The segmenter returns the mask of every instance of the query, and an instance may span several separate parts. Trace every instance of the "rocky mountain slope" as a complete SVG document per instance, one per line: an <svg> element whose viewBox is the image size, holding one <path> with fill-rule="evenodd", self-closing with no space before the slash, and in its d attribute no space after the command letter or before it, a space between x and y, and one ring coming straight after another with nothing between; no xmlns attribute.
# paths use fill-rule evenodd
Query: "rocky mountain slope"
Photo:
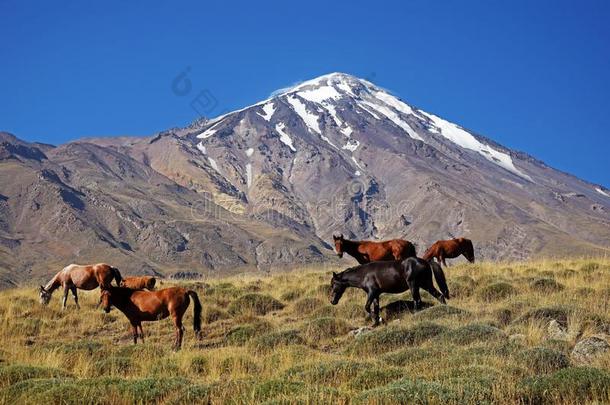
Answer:
<svg viewBox="0 0 610 405"><path fill-rule="evenodd" d="M516 152L406 103L372 83L337 72L306 82L254 105L189 127L167 131L150 138L108 138L86 139L57 147L23 142L6 133L0 136L0 264L6 284L49 272L68 262L109 261L124 267L127 272L143 271L170 274L178 272L238 271L248 269L278 269L297 264L335 260L328 243L333 232L356 238L379 239L402 237L415 241L421 250L435 240L461 235L473 238L480 259L520 259L545 255L605 254L610 246L610 191L551 168L524 153Z"/></svg>

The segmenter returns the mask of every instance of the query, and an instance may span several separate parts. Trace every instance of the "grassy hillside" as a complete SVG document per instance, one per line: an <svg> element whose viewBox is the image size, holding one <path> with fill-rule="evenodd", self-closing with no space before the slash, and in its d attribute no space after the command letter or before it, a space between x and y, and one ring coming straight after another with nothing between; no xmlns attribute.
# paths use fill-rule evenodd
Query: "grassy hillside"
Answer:
<svg viewBox="0 0 610 405"><path fill-rule="evenodd" d="M70 299L68 311L60 311L60 294L55 294L49 307L40 306L34 287L0 292L0 403L83 403L83 397L92 403L160 402L165 403L393 403L565 403L610 402L610 351L583 365L569 356L576 342L595 334L610 334L610 260L575 260L451 266L446 272L452 297L448 306L439 305L429 294L422 298L432 306L417 313L391 311L401 305L393 304L381 313L387 324L354 337L351 330L370 324L364 317L365 293L349 289L338 306L331 306L327 297L331 269L311 269L267 277L236 277L188 285L199 293L204 307L203 339L197 342L192 331L192 306L188 311L183 351L172 352L173 329L170 320L144 324L146 343L133 346L127 319L115 309L109 315L95 308L99 292L81 293L82 310L77 311ZM412 297L409 293L383 296L382 306Z"/></svg>

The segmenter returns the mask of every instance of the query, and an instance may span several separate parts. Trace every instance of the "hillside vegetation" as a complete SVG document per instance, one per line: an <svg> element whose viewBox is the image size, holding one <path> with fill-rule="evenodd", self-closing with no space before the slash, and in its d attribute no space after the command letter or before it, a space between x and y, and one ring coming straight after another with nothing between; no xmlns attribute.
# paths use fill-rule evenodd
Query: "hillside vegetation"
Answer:
<svg viewBox="0 0 610 405"><path fill-rule="evenodd" d="M61 312L60 293L56 293L48 307L40 306L35 287L0 291L0 403L83 403L118 404L154 402L167 404L188 403L423 403L438 404L491 403L610 403L610 351L582 358L572 354L575 345L589 339L607 340L610 333L610 260L580 260L451 265L446 271L452 297L447 306L439 305L431 296L422 294L428 308L415 313L409 312L410 293L382 296L384 325L372 330L361 328L372 323L364 318L365 293L350 288L336 307L329 304L328 291L331 269L308 269L270 276L246 276L187 283L201 297L204 308L202 340L196 340L192 328L192 306L187 310L185 339L182 351L171 351L174 330L170 320L144 324L145 344L133 345L127 319L115 309L108 315L96 307L100 292L81 293L81 311L76 310L70 297L68 310ZM159 288L171 285L165 280Z"/></svg>

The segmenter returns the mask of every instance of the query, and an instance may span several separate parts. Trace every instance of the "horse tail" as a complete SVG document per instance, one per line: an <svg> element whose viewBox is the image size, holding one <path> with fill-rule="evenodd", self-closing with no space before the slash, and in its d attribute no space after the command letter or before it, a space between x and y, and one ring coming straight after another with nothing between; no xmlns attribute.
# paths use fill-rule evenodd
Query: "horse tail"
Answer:
<svg viewBox="0 0 610 405"><path fill-rule="evenodd" d="M114 279L119 287L121 286L122 278L122 277L119 270L115 267L111 267L111 269L112 275Z"/></svg>
<svg viewBox="0 0 610 405"><path fill-rule="evenodd" d="M198 294L194 291L190 290L186 293L193 299L194 307L194 315L193 328L197 335L201 332L201 320L202 306L199 299Z"/></svg>
<svg viewBox="0 0 610 405"><path fill-rule="evenodd" d="M450 298L445 276L443 271L441 267L437 262L431 261L430 266L432 270L437 284L443 295L446 299Z"/></svg>

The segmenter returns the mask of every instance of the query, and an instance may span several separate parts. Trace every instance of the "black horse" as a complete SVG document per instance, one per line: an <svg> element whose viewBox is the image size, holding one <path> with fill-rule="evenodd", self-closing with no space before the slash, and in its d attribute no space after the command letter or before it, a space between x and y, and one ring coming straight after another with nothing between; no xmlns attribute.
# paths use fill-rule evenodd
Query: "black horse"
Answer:
<svg viewBox="0 0 610 405"><path fill-rule="evenodd" d="M374 319L374 327L380 323L379 310L379 297L381 293L401 293L411 289L416 310L421 306L421 301L419 289L422 288L431 294L442 303L445 304L445 298L449 298L449 293L444 274L440 265L417 258L408 258L402 261L371 262L350 268L338 274L333 272L331 284L331 303L336 306L347 287L354 287L363 289L367 294L367 301L365 307L366 312ZM432 273L436 281L442 293L433 286ZM373 304L373 312L370 311Z"/></svg>

